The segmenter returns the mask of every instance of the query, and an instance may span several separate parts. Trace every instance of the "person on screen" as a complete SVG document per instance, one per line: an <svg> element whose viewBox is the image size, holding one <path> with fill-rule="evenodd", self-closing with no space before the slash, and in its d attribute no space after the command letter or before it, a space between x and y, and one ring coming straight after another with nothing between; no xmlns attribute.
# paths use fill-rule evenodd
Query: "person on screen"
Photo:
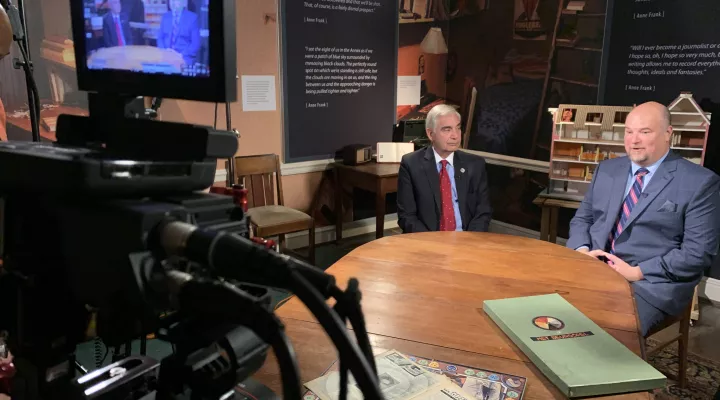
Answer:
<svg viewBox="0 0 720 400"><path fill-rule="evenodd" d="M110 10L103 18L103 38L105 47L127 46L132 44L132 37L128 20L127 19L127 15L122 13L122 5L121 0L108 0L108 3Z"/></svg>
<svg viewBox="0 0 720 400"><path fill-rule="evenodd" d="M487 232L491 218L491 210L484 158L458 150L461 140L461 121L459 113L452 106L440 104L431 109L426 118L426 134L433 144L425 148L402 156L398 179L397 207L398 211L398 224L405 233L429 231L468 231Z"/></svg>
<svg viewBox="0 0 720 400"><path fill-rule="evenodd" d="M170 0L170 11L164 14L162 18L157 41L158 47L172 49L181 54L187 66L192 66L196 61L197 55L201 45L199 21L196 13L187 10L187 0Z"/></svg>
<svg viewBox="0 0 720 400"><path fill-rule="evenodd" d="M142 0L121 0L122 6L122 14L129 23L145 23L145 8ZM132 44L139 44L143 42L144 29L132 29L131 26Z"/></svg>
<svg viewBox="0 0 720 400"><path fill-rule="evenodd" d="M694 290L718 252L718 237L720 233L720 179L716 174L673 153L670 148L673 132L668 109L662 104L651 102L637 106L626 118L624 142L627 156L603 161L596 167L590 187L570 224L568 247L602 260L632 284L640 325L641 333L645 336L668 317L681 315L692 300Z"/></svg>

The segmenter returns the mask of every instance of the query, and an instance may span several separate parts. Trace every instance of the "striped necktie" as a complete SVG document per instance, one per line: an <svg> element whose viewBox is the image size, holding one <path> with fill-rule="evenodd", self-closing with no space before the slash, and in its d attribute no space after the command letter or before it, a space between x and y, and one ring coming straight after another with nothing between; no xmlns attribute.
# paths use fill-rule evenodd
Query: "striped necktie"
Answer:
<svg viewBox="0 0 720 400"><path fill-rule="evenodd" d="M175 47L174 46L176 42L179 31L179 24L180 20L181 12L175 12L173 15L173 27L171 39L171 47Z"/></svg>
<svg viewBox="0 0 720 400"><path fill-rule="evenodd" d="M650 172L644 168L639 168L636 172L634 182L623 203L615 227L611 233L609 238L610 248L610 253L615 254L615 242L625 229L627 221L634 207L638 202L643 189L644 181L644 176Z"/></svg>

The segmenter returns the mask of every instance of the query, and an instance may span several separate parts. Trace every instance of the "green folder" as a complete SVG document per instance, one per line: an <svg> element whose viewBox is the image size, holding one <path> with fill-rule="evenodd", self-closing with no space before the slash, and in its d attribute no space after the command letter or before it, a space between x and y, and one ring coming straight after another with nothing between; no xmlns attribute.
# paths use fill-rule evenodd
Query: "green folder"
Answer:
<svg viewBox="0 0 720 400"><path fill-rule="evenodd" d="M666 386L666 377L639 357L593 322L558 294L545 295L484 301L484 310L491 318L547 377L552 382L568 397L583 397L652 390Z"/></svg>

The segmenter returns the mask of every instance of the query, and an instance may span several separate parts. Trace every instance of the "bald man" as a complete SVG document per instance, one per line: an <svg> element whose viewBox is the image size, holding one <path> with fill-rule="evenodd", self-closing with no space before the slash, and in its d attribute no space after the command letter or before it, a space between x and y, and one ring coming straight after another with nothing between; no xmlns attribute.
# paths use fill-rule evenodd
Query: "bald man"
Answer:
<svg viewBox="0 0 720 400"><path fill-rule="evenodd" d="M649 102L634 108L626 119L624 143L627 156L601 162L596 169L588 191L570 224L570 237L566 246L604 261L633 285L642 334L646 335L667 317L680 315L691 301L694 289L717 253L720 230L720 179L711 171L684 159L670 151L672 129L669 110L659 103Z"/></svg>
<svg viewBox="0 0 720 400"><path fill-rule="evenodd" d="M187 10L188 0L170 0L169 4L170 10L162 16L156 45L160 48L167 48L172 49L181 54L187 66L193 66L197 60L197 56L201 46L200 29L200 23L198 14Z"/></svg>

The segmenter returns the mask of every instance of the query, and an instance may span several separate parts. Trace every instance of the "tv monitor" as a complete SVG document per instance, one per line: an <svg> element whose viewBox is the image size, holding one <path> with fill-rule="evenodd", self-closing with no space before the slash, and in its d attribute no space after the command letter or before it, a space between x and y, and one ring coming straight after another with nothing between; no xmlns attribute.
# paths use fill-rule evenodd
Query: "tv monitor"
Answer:
<svg viewBox="0 0 720 400"><path fill-rule="evenodd" d="M235 0L70 0L75 55L79 90L91 92L127 96L147 96L216 102L231 102L237 99L235 21Z"/></svg>

